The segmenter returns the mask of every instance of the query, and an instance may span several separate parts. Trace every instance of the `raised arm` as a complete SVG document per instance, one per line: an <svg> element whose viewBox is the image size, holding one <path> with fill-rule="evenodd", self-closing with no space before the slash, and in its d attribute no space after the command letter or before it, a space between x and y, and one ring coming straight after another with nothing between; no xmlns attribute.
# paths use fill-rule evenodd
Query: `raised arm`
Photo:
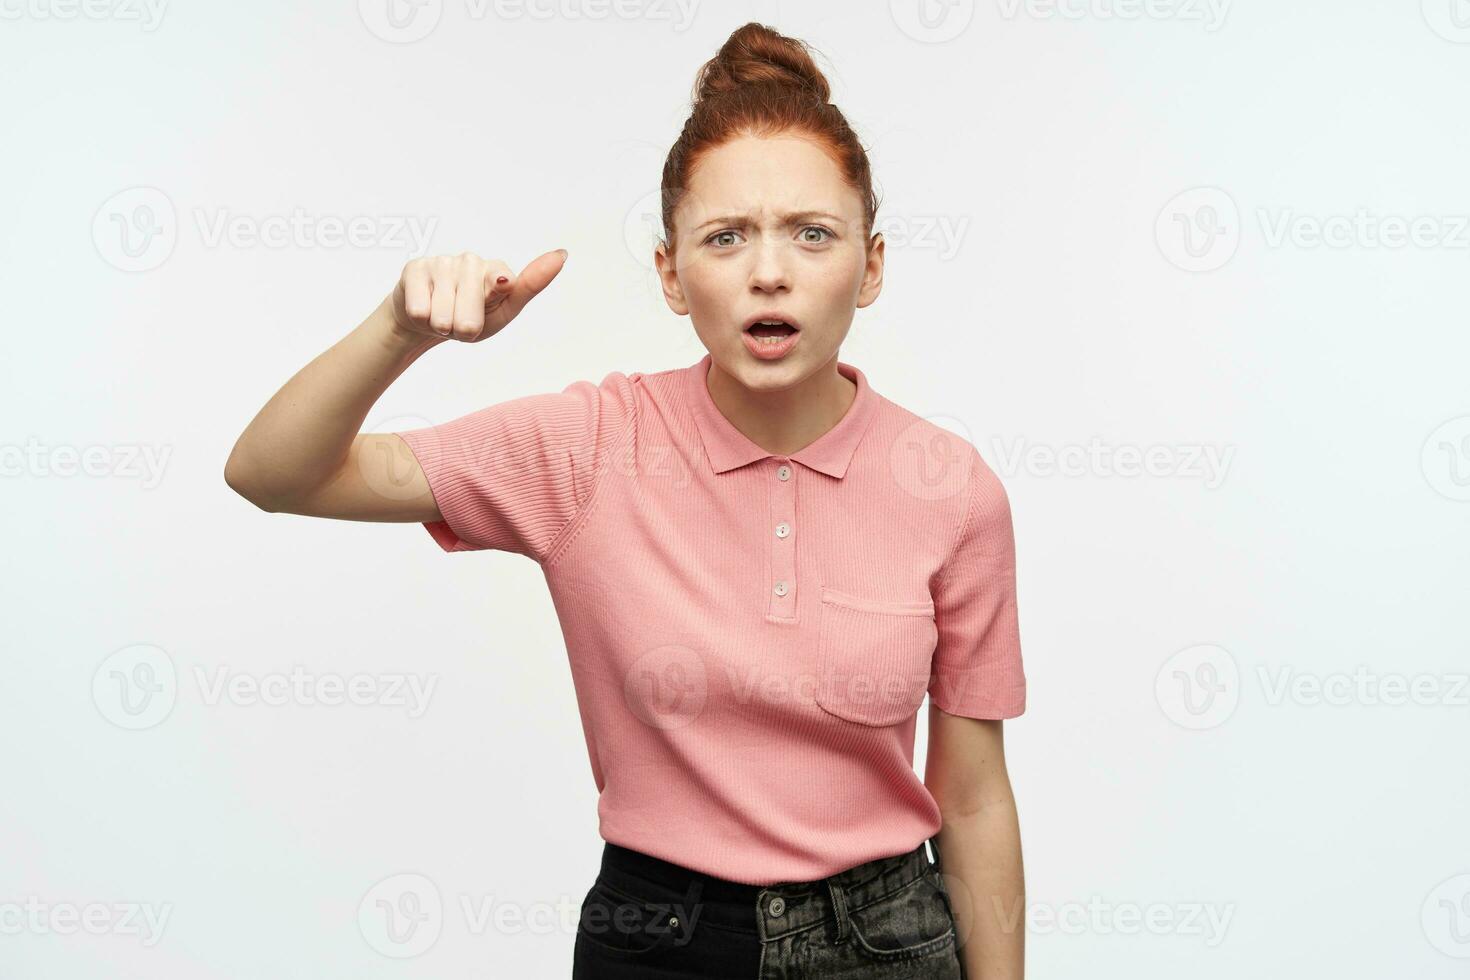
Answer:
<svg viewBox="0 0 1470 980"><path fill-rule="evenodd" d="M360 433L364 419L385 389L427 350L449 339L472 344L496 334L558 274L566 258L564 249L540 255L516 275L505 262L468 253L411 260L404 268L395 289L350 333L301 369L265 404L238 439L226 463L223 477L231 488L263 510L341 519L392 522L437 521L441 516L414 455L395 433Z"/></svg>

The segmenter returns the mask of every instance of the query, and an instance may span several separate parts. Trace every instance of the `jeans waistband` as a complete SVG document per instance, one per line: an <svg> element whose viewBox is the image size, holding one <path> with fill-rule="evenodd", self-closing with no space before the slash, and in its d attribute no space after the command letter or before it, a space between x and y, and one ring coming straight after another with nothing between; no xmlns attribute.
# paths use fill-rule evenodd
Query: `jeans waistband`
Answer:
<svg viewBox="0 0 1470 980"><path fill-rule="evenodd" d="M930 861L923 840L911 852L873 859L815 881L790 881L764 885L741 883L706 874L611 842L605 842L599 878L624 897L675 911L681 906L687 921L758 934L763 941L811 928L834 916L841 924L847 911L865 906L907 885L938 864ZM938 858L937 842L929 840Z"/></svg>

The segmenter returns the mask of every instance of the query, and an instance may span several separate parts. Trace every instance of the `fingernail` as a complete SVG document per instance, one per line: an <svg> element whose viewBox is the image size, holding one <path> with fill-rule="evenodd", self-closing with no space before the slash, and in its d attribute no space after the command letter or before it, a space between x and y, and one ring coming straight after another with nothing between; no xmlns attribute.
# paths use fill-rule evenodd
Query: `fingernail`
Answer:
<svg viewBox="0 0 1470 980"><path fill-rule="evenodd" d="M568 252L566 248L561 248L557 250L561 254L564 259L568 256Z"/></svg>
<svg viewBox="0 0 1470 980"><path fill-rule="evenodd" d="M496 284L503 284L509 281L508 277L502 275L497 277Z"/></svg>

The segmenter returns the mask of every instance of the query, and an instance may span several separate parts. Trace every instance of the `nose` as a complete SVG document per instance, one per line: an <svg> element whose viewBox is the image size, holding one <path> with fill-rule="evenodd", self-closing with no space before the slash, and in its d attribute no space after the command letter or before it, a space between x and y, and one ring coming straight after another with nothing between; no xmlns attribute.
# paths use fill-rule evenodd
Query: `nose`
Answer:
<svg viewBox="0 0 1470 980"><path fill-rule="evenodd" d="M750 282L753 289L764 292L772 292L777 290L790 288L787 250L784 243L766 240L766 235L750 246L747 252L751 257Z"/></svg>

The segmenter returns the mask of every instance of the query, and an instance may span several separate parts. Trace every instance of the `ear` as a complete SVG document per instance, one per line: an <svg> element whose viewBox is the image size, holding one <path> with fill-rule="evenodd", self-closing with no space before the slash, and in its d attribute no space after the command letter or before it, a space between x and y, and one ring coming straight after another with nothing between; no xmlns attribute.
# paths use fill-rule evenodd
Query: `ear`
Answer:
<svg viewBox="0 0 1470 980"><path fill-rule="evenodd" d="M876 300L881 291L884 267L884 240L881 232L874 234L868 244L864 277L861 283L856 304L858 308L866 307Z"/></svg>
<svg viewBox="0 0 1470 980"><path fill-rule="evenodd" d="M670 253L666 242L660 241L654 251L654 259L663 294L671 310L678 315L687 315L689 311L678 276L674 260Z"/></svg>

